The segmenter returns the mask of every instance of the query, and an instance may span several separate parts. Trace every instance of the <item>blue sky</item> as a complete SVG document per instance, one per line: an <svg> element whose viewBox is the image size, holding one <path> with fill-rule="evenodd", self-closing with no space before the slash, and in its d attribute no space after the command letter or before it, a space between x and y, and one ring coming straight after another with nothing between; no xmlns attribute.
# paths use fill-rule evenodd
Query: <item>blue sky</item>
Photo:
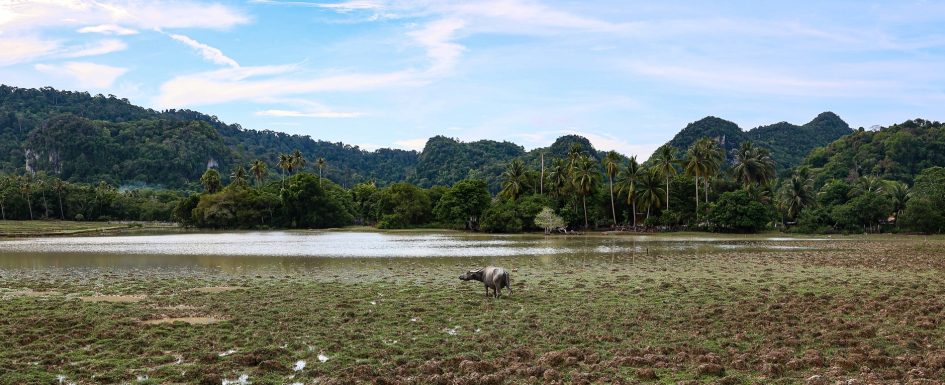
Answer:
<svg viewBox="0 0 945 385"><path fill-rule="evenodd" d="M363 146L420 149L427 138L439 134L467 140L489 139L514 141L528 148L547 145L560 135L572 133L586 136L598 147L644 158L688 123L712 114L733 121L745 129L781 121L803 124L827 109L837 113L853 126L886 125L917 117L942 121L945 105L945 1L716 1L552 1L548 0L436 1L355 0L345 1L146 2L145 1L0 1L0 83L28 87L52 87L115 95L154 109L191 108L249 128L277 130Z"/></svg>

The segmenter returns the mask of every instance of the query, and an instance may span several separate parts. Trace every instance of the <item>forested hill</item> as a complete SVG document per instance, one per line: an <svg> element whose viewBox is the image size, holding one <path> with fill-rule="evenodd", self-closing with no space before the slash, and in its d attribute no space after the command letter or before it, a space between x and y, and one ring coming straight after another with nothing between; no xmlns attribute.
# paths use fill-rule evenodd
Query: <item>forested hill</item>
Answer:
<svg viewBox="0 0 945 385"><path fill-rule="evenodd" d="M816 177L818 186L831 179L850 180L865 176L874 176L883 179L899 181L911 185L915 176L925 169L936 166L945 167L945 124L935 121L916 119L875 130L859 130L827 145L813 150L802 164L810 168Z"/></svg>
<svg viewBox="0 0 945 385"><path fill-rule="evenodd" d="M789 169L799 164L810 151L817 147L824 146L844 136L853 132L849 125L833 112L824 112L809 122L800 126L784 122L754 128L746 132L733 122L711 116L689 124L668 143L683 151L702 137L718 138L730 159L734 150L744 141L750 140L756 144L769 149L780 170Z"/></svg>
<svg viewBox="0 0 945 385"><path fill-rule="evenodd" d="M363 150L355 146L312 139L308 136L245 129L237 124L226 124L216 117L189 110L156 111L134 105L113 95L91 95L86 92L61 91L48 87L33 89L0 85L0 173L21 173L28 170L53 174L70 181L96 183L102 180L114 185L139 185L175 188L196 187L199 178L209 165L215 164L226 177L237 164L248 165L252 160L261 159L268 164L271 178L278 177L278 156L299 149L309 161L304 168L314 172L316 158L326 159L325 176L343 185L373 180L380 185L407 181L423 186L450 185L471 175L487 180L492 190L497 190L499 175L510 160L521 157L537 166L542 150L549 156L564 157L569 147L576 143L598 159L601 155L584 137L564 135L550 147L526 152L524 148L512 143L487 140L466 143L440 136L430 139L422 153L395 149Z"/></svg>
<svg viewBox="0 0 945 385"><path fill-rule="evenodd" d="M278 155L300 149L310 162L304 167L312 171L316 157L324 157L328 165L323 172L338 183L349 185L356 182L374 179L381 184L406 180L418 161L418 152L386 149L369 152L354 146L317 140L304 136L271 131L247 130L236 124L225 124L215 117L189 110L156 111L133 105L112 95L91 95L86 92L59 91L52 88L30 89L1 85L0 90L0 173L22 172L28 169L58 175L66 180L96 183L101 180L117 185L138 184L178 188L194 185L209 163L215 163L226 174L237 164L246 164L255 159L262 159L268 164L273 178L278 172L277 163Z"/></svg>

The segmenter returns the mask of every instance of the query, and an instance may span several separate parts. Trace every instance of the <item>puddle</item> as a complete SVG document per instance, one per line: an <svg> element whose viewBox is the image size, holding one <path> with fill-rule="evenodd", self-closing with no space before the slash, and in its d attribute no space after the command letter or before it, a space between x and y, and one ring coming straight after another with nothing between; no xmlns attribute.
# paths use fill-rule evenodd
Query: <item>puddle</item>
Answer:
<svg viewBox="0 0 945 385"><path fill-rule="evenodd" d="M10 296L19 297L40 297L55 296L62 295L62 292L52 291L34 291L30 289L26 289L24 290L18 290L2 293L2 294Z"/></svg>
<svg viewBox="0 0 945 385"><path fill-rule="evenodd" d="M217 293L231 291L235 290L246 289L246 287L234 286L218 286L214 287L204 287L191 289L187 290L189 291L204 293Z"/></svg>
<svg viewBox="0 0 945 385"><path fill-rule="evenodd" d="M78 298L84 302L99 302L122 303L129 303L138 302L143 300L148 297L145 295L96 295L94 296L83 296Z"/></svg>
<svg viewBox="0 0 945 385"><path fill-rule="evenodd" d="M164 324L178 322L182 322L193 325L198 325L211 324L226 321L228 320L220 318L212 317L175 317L173 318L165 318L150 320L142 321L143 324L151 325L158 324Z"/></svg>

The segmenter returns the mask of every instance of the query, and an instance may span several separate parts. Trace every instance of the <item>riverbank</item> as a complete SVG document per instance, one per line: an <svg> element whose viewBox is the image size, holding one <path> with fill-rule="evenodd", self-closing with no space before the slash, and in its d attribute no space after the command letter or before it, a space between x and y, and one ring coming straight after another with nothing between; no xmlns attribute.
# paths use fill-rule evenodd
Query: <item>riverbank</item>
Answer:
<svg viewBox="0 0 945 385"><path fill-rule="evenodd" d="M252 270L244 266L193 268L13 268L0 271L0 338L12 346L0 352L0 383L47 384L58 380L78 383L220 383L242 377L254 384L382 382L386 383L632 383L639 382L823 384L852 380L862 383L897 383L945 380L945 347L931 341L945 340L945 242L905 237L892 241L866 239L856 242L830 240L750 241L727 247L630 254L432 258L361 258L293 259L296 269L279 262ZM497 300L486 299L479 284L459 281L455 276L466 269L488 263L510 268L514 293Z"/></svg>
<svg viewBox="0 0 945 385"><path fill-rule="evenodd" d="M40 237L45 236L103 235L116 235L141 232L164 231L173 231L181 229L178 225L173 223L151 222L131 222L127 221L117 222L97 222L46 220L39 220L19 221L8 220L0 222L0 238Z"/></svg>

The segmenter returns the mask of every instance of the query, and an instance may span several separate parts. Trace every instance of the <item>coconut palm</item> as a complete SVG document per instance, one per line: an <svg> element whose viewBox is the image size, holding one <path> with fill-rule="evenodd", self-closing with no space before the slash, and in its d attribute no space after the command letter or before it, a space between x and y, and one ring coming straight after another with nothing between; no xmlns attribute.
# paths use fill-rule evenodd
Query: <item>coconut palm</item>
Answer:
<svg viewBox="0 0 945 385"><path fill-rule="evenodd" d="M564 159L556 158L552 160L552 164L549 173L549 181L552 194L556 197L564 196L571 180L569 168L567 163Z"/></svg>
<svg viewBox="0 0 945 385"><path fill-rule="evenodd" d="M790 220L795 220L801 211L815 203L815 196L813 186L813 181L809 176L806 171L801 171L796 173L788 180L781 193L781 204Z"/></svg>
<svg viewBox="0 0 945 385"><path fill-rule="evenodd" d="M528 182L528 177L525 165L523 161L519 159L514 159L507 167L505 171L501 174L502 184L502 189L499 194L514 201L526 190Z"/></svg>
<svg viewBox="0 0 945 385"><path fill-rule="evenodd" d="M280 154L279 157L278 166L282 171L282 187L284 188L285 177L288 172L290 175L293 168L292 156L288 154Z"/></svg>
<svg viewBox="0 0 945 385"><path fill-rule="evenodd" d="M882 193L885 191L886 186L886 182L875 176L864 176L857 179L849 193L853 196L858 196L863 194Z"/></svg>
<svg viewBox="0 0 945 385"><path fill-rule="evenodd" d="M268 173L268 168L265 162L257 159L252 162L249 171L254 177L256 181L257 187L259 186L266 177Z"/></svg>
<svg viewBox="0 0 945 385"><path fill-rule="evenodd" d="M704 202L708 204L708 193L710 181L720 172L725 160L725 155L724 151L719 145L717 141L705 137L696 144L702 147L702 151L706 160L705 174L703 175L704 191L705 198Z"/></svg>
<svg viewBox="0 0 945 385"><path fill-rule="evenodd" d="M301 170L307 164L306 160L300 150L295 149L291 156L291 160L293 167L293 169L297 170Z"/></svg>
<svg viewBox="0 0 945 385"><path fill-rule="evenodd" d="M327 165L327 161L322 157L319 157L316 161L316 165L319 171L319 184L321 185L322 174L323 170Z"/></svg>
<svg viewBox="0 0 945 385"><path fill-rule="evenodd" d="M578 143L573 143L569 146L568 155L567 153L568 161L568 167L573 168L576 164L582 154L584 154L582 145Z"/></svg>
<svg viewBox="0 0 945 385"><path fill-rule="evenodd" d="M891 182L887 191L894 204L896 223L898 227L898 220L911 196L911 194L907 185L901 182Z"/></svg>
<svg viewBox="0 0 945 385"><path fill-rule="evenodd" d="M776 173L775 164L768 151L763 148L755 147L751 141L747 141L742 143L735 155L735 163L732 169L733 174L738 181L744 186L755 184L767 185L776 178Z"/></svg>
<svg viewBox="0 0 945 385"><path fill-rule="evenodd" d="M61 219L64 220L64 213L62 199L62 193L66 190L67 184L59 178L54 179L53 188L57 192Z"/></svg>
<svg viewBox="0 0 945 385"><path fill-rule="evenodd" d="M245 186L247 181L247 177L245 168L241 165L237 165L233 172L231 173L230 178L231 178L230 185L233 186Z"/></svg>
<svg viewBox="0 0 945 385"><path fill-rule="evenodd" d="M618 172L619 167L620 157L615 151L610 151L604 156L603 163L604 169L609 181L610 193L613 221L614 227L617 224L615 208L613 182L614 178Z"/></svg>
<svg viewBox="0 0 945 385"><path fill-rule="evenodd" d="M31 199L33 188L31 179L28 175L24 175L24 176L18 179L19 186L20 192L24 195L27 200L28 204L30 218L32 221L33 217Z"/></svg>
<svg viewBox="0 0 945 385"><path fill-rule="evenodd" d="M220 190L221 184L221 178L219 172L212 168L205 171L205 173L201 176L200 181L204 188L206 192L211 194L215 193Z"/></svg>
<svg viewBox="0 0 945 385"><path fill-rule="evenodd" d="M698 213L699 195L699 186L700 178L707 173L707 159L701 147L696 144L689 147L687 151L687 156L683 164L686 175L693 177L695 186L695 206Z"/></svg>
<svg viewBox="0 0 945 385"><path fill-rule="evenodd" d="M676 165L679 161L676 157L677 148L667 145L663 145L654 154L654 166L659 174L665 179L665 194L666 210L670 209L669 203L670 183L671 178L677 175Z"/></svg>
<svg viewBox="0 0 945 385"><path fill-rule="evenodd" d="M637 182L641 175L642 171L640 166L636 159L636 156L633 156L622 170L618 173L618 193L627 195L627 203L631 205L632 213L632 222L634 227L636 227L637 223L636 219L637 215L636 205L637 201Z"/></svg>
<svg viewBox="0 0 945 385"><path fill-rule="evenodd" d="M636 184L637 196L640 203L646 210L646 218L649 219L653 208L657 208L661 207L661 202L664 192L662 186L662 181L657 169L651 168L641 173Z"/></svg>
<svg viewBox="0 0 945 385"><path fill-rule="evenodd" d="M572 183L582 198L585 221L585 229L589 228L588 218L587 214L586 197L592 194L599 181L600 177L597 167L597 163L591 159L588 155L584 154L579 157L574 166L572 174Z"/></svg>

